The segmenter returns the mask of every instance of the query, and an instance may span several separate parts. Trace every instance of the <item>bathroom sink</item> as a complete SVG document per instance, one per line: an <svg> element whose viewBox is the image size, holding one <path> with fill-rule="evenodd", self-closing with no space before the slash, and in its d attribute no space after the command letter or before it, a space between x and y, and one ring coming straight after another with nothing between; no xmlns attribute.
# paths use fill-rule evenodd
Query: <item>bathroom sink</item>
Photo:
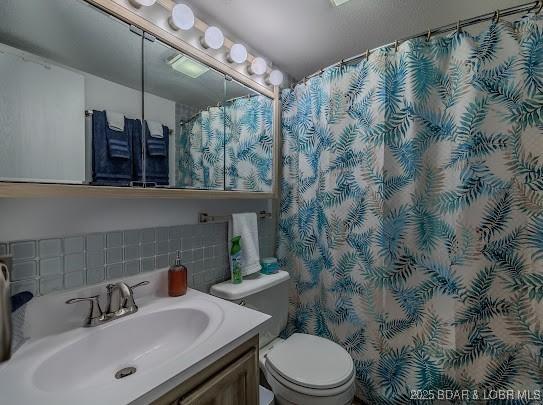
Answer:
<svg viewBox="0 0 543 405"><path fill-rule="evenodd" d="M146 314L138 317L128 317L100 328L88 329L90 333L74 342L69 343L46 359L37 367L33 377L35 386L44 391L53 391L70 389L75 390L92 386L99 386L114 381L116 372L124 368L129 368L137 373L147 373L166 362L173 357L189 350L209 334L210 318L203 310L192 308L178 308Z"/></svg>
<svg viewBox="0 0 543 405"><path fill-rule="evenodd" d="M101 328L89 329L90 333L76 341L68 344L44 360L37 368L33 377L36 387L44 391L77 390L91 386L99 386L113 381L118 370L130 368L132 373L147 373L166 362L174 356L189 350L209 334L210 317L203 310L192 308L180 308L165 310L137 317L130 317L108 324ZM131 378L130 374L123 378Z"/></svg>
<svg viewBox="0 0 543 405"><path fill-rule="evenodd" d="M139 312L92 328L79 327L71 328L27 342L14 355L10 361L0 364L0 381L1 403L26 403L93 405L97 404L120 405L138 405L151 403L173 389L196 373L220 358L242 342L248 333L253 333L269 316L235 304L190 289L184 297L176 298L149 296L147 300L139 299ZM74 293L58 296L58 302L63 303ZM79 314L76 321L82 321Z"/></svg>

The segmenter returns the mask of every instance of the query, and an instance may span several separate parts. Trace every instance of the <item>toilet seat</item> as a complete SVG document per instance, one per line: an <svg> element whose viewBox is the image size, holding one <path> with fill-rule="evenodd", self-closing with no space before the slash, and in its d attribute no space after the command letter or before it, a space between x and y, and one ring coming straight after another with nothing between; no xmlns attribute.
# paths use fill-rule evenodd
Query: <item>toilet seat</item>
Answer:
<svg viewBox="0 0 543 405"><path fill-rule="evenodd" d="M278 385L294 394L317 398L319 397L326 398L330 398L340 396L350 390L354 390L355 374L353 373L349 380L344 384L340 386L326 389L318 388L310 388L298 385L276 373L269 365L265 367L264 373L269 384L275 389ZM289 396L287 393L285 396Z"/></svg>
<svg viewBox="0 0 543 405"><path fill-rule="evenodd" d="M284 385L289 386L298 391L316 392L314 395L323 396L327 395L325 391L335 391L337 387L340 391L344 390L346 384L354 378L354 365L351 357L346 350L337 344L329 340L315 336L304 334L294 334L281 344L271 350L266 356L265 368L273 377Z"/></svg>

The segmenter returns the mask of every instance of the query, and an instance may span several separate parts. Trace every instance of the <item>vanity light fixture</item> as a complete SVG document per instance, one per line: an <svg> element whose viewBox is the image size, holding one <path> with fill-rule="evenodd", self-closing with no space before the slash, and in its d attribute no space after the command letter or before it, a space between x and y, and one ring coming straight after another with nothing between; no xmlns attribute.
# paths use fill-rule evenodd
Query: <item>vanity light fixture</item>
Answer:
<svg viewBox="0 0 543 405"><path fill-rule="evenodd" d="M186 3L177 3L176 0L127 0L136 8L153 6L155 4L159 4L167 10L171 10L168 22L173 30L180 30L187 31L197 26L206 25L195 17L193 10ZM249 58L251 61L247 69L247 73L256 76L262 76L266 74L268 70L268 64L264 58L260 57L252 57L243 44L236 43L231 46L227 53L226 58L229 63L236 64L245 64ZM177 56L169 59L167 62L173 69L193 78L196 78L205 73L208 69L198 62L186 56ZM208 26L203 34L200 38L200 44L205 49L220 50L224 45L226 39L221 29L215 26ZM284 74L278 70L274 70L265 78L265 82L269 85L278 86L284 82ZM350 0L329 0L334 4L339 5ZM228 40L228 44L232 43Z"/></svg>
<svg viewBox="0 0 543 405"><path fill-rule="evenodd" d="M267 67L267 63L264 58L260 57L255 57L257 58L254 58L248 70L251 75L262 75L266 73Z"/></svg>
<svg viewBox="0 0 543 405"><path fill-rule="evenodd" d="M331 0L331 3L335 6L337 7L338 6L342 5L346 3L351 0Z"/></svg>
<svg viewBox="0 0 543 405"><path fill-rule="evenodd" d="M276 86L280 86L283 82L284 78L284 76L282 72L278 70L272 70L272 71L268 77L267 82L272 85Z"/></svg>
<svg viewBox="0 0 543 405"><path fill-rule="evenodd" d="M219 28L214 26L209 26L206 30L203 37L201 39L201 43L204 48L209 48L217 50L223 46L224 42L224 36L222 32Z"/></svg>
<svg viewBox="0 0 543 405"><path fill-rule="evenodd" d="M193 27L195 23L195 19L194 14L190 7L182 3L178 3L173 7L169 21L170 26L175 30L179 30L180 29L185 31L189 30Z"/></svg>
<svg viewBox="0 0 543 405"><path fill-rule="evenodd" d="M136 7L138 8L143 6L144 7L148 7L154 5L156 2L156 0L130 0L130 3Z"/></svg>
<svg viewBox="0 0 543 405"><path fill-rule="evenodd" d="M227 58L230 63L234 63L241 64L245 62L247 60L248 54L246 47L243 45L237 43L232 46L230 50Z"/></svg>
<svg viewBox="0 0 543 405"><path fill-rule="evenodd" d="M195 79L201 76L210 69L206 66L185 55L180 54L172 57L167 62L174 70L192 78Z"/></svg>

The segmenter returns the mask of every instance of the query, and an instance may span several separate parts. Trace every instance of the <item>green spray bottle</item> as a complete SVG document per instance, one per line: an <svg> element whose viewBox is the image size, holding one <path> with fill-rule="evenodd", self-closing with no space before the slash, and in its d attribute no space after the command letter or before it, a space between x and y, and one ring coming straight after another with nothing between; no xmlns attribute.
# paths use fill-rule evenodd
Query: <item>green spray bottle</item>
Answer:
<svg viewBox="0 0 543 405"><path fill-rule="evenodd" d="M242 276L241 263L241 246L240 244L241 236L236 236L232 238L232 244L230 253L231 259L231 272L232 276L231 280L233 284L240 284L243 280Z"/></svg>

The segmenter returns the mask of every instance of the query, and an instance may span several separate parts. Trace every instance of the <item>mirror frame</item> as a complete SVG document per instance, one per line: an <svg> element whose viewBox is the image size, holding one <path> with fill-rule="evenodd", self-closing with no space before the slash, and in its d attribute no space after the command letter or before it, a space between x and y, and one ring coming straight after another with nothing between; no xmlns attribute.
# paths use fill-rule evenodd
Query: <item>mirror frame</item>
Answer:
<svg viewBox="0 0 543 405"><path fill-rule="evenodd" d="M131 6L130 0L82 0L87 3L124 22L142 30L175 49L235 80L258 93L268 97L273 101L273 116L274 120L273 133L273 180L271 192L232 191L212 190L173 189L159 188L136 188L46 183L0 182L0 198L55 197L103 197L122 198L205 199L279 199L281 130L281 114L280 91L279 86L266 86L241 73L232 67L180 38L167 24L163 28L146 16L143 8L137 9ZM160 4L169 0L158 0Z"/></svg>

